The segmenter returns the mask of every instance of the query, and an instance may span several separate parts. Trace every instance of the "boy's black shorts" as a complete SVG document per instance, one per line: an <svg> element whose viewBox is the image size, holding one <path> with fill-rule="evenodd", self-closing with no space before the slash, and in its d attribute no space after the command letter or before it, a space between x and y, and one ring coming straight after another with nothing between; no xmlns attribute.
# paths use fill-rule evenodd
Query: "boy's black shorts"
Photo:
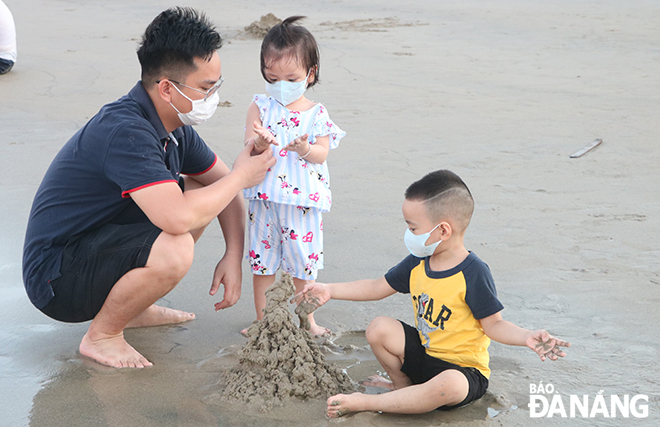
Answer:
<svg viewBox="0 0 660 427"><path fill-rule="evenodd" d="M467 404L482 397L485 393L488 387L488 379L484 377L478 369L462 367L431 356L427 354L424 347L421 342L417 329L401 321L400 321L404 329L405 337L405 346L404 361L401 371L407 375L414 384L421 384L426 382L442 372L449 369L454 369L459 371L464 374L468 381L469 385L468 393L465 399L458 404L449 406L442 406L436 409L445 410L456 408Z"/></svg>
<svg viewBox="0 0 660 427"><path fill-rule="evenodd" d="M107 224L97 229L70 238L62 254L61 276L51 282L55 296L41 311L51 318L65 322L83 322L93 319L100 310L111 290L118 280L130 270L145 266L153 244L162 231L150 222L146 221L132 224Z"/></svg>

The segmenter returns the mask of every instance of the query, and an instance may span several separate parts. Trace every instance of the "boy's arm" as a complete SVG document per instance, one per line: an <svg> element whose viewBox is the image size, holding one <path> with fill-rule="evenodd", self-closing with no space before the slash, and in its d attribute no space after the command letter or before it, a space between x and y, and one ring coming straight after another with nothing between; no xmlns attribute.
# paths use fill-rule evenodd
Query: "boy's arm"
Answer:
<svg viewBox="0 0 660 427"><path fill-rule="evenodd" d="M523 346L527 346L538 354L543 362L549 357L553 361L565 356L565 354L560 347L570 347L570 343L556 338L552 336L545 330L539 330L533 331L522 328L510 322L504 320L499 312L480 320L481 325L486 335L490 338L503 344Z"/></svg>
<svg viewBox="0 0 660 427"><path fill-rule="evenodd" d="M292 303L300 304L303 301L310 303L317 308L331 299L358 301L371 301L383 299L397 292L394 290L384 277L373 280L362 280L350 282L324 284L319 282L310 283L305 286L302 292L294 296L291 300Z"/></svg>

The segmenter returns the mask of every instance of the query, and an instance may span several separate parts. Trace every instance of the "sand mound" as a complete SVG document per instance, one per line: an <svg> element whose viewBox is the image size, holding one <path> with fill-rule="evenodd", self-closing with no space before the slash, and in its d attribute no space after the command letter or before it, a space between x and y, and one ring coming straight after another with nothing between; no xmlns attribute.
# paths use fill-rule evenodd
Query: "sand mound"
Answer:
<svg viewBox="0 0 660 427"><path fill-rule="evenodd" d="M268 31L274 26L282 22L283 21L271 13L266 14L261 17L259 21L255 21L246 27L245 26L245 31L247 34L260 39L264 38Z"/></svg>
<svg viewBox="0 0 660 427"><path fill-rule="evenodd" d="M240 367L230 370L222 399L240 401L261 405L261 410L266 411L288 398L326 398L334 394L355 391L355 387L345 373L335 365L327 363L323 354L308 332L294 325L293 317L288 308L288 300L293 294L295 289L290 275L283 273L281 278L266 291L267 302L263 319L253 324L248 330L248 341L240 353Z"/></svg>

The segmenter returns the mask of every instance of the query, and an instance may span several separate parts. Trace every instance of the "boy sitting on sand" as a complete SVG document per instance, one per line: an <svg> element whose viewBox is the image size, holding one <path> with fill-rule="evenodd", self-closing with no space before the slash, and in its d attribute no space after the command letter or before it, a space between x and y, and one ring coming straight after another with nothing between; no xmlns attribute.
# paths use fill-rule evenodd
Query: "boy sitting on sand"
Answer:
<svg viewBox="0 0 660 427"><path fill-rule="evenodd" d="M398 292L410 294L416 315L416 328L394 319L382 316L372 320L366 331L366 337L377 359L390 377L391 381L379 376L369 377L363 385L388 388L392 392L375 395L355 393L349 395L339 394L329 398L327 413L331 418L362 411L376 411L412 414L463 406L481 397L486 392L490 373L488 348L491 338L503 344L526 346L538 353L541 359L555 360L566 355L559 346L569 347L569 343L553 337L544 330L530 331L503 320L500 311L504 308L497 298L494 283L488 266L474 254L465 249L463 239L474 209L474 203L471 193L463 181L451 171L441 170L429 174L406 189L402 210L408 227L404 241L411 254L379 279L327 284L317 283L309 284L294 298L299 302L304 299L317 307L332 299L362 301L379 300Z"/></svg>

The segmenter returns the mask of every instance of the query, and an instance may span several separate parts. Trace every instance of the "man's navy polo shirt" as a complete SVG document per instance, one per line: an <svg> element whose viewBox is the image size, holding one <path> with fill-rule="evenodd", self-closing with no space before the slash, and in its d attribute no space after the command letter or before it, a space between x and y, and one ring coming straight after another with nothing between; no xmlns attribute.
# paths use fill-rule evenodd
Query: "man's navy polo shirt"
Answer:
<svg viewBox="0 0 660 427"><path fill-rule="evenodd" d="M50 282L59 277L62 252L69 238L111 222L125 212L137 212L146 218L129 196L132 191L167 182L178 182L180 174L196 175L208 171L217 161L216 156L191 126L183 126L168 135L150 98L139 81L129 94L112 103L106 105L64 145L49 167L35 196L27 227L23 258L23 279L29 298L36 307L44 308L54 295Z"/></svg>

